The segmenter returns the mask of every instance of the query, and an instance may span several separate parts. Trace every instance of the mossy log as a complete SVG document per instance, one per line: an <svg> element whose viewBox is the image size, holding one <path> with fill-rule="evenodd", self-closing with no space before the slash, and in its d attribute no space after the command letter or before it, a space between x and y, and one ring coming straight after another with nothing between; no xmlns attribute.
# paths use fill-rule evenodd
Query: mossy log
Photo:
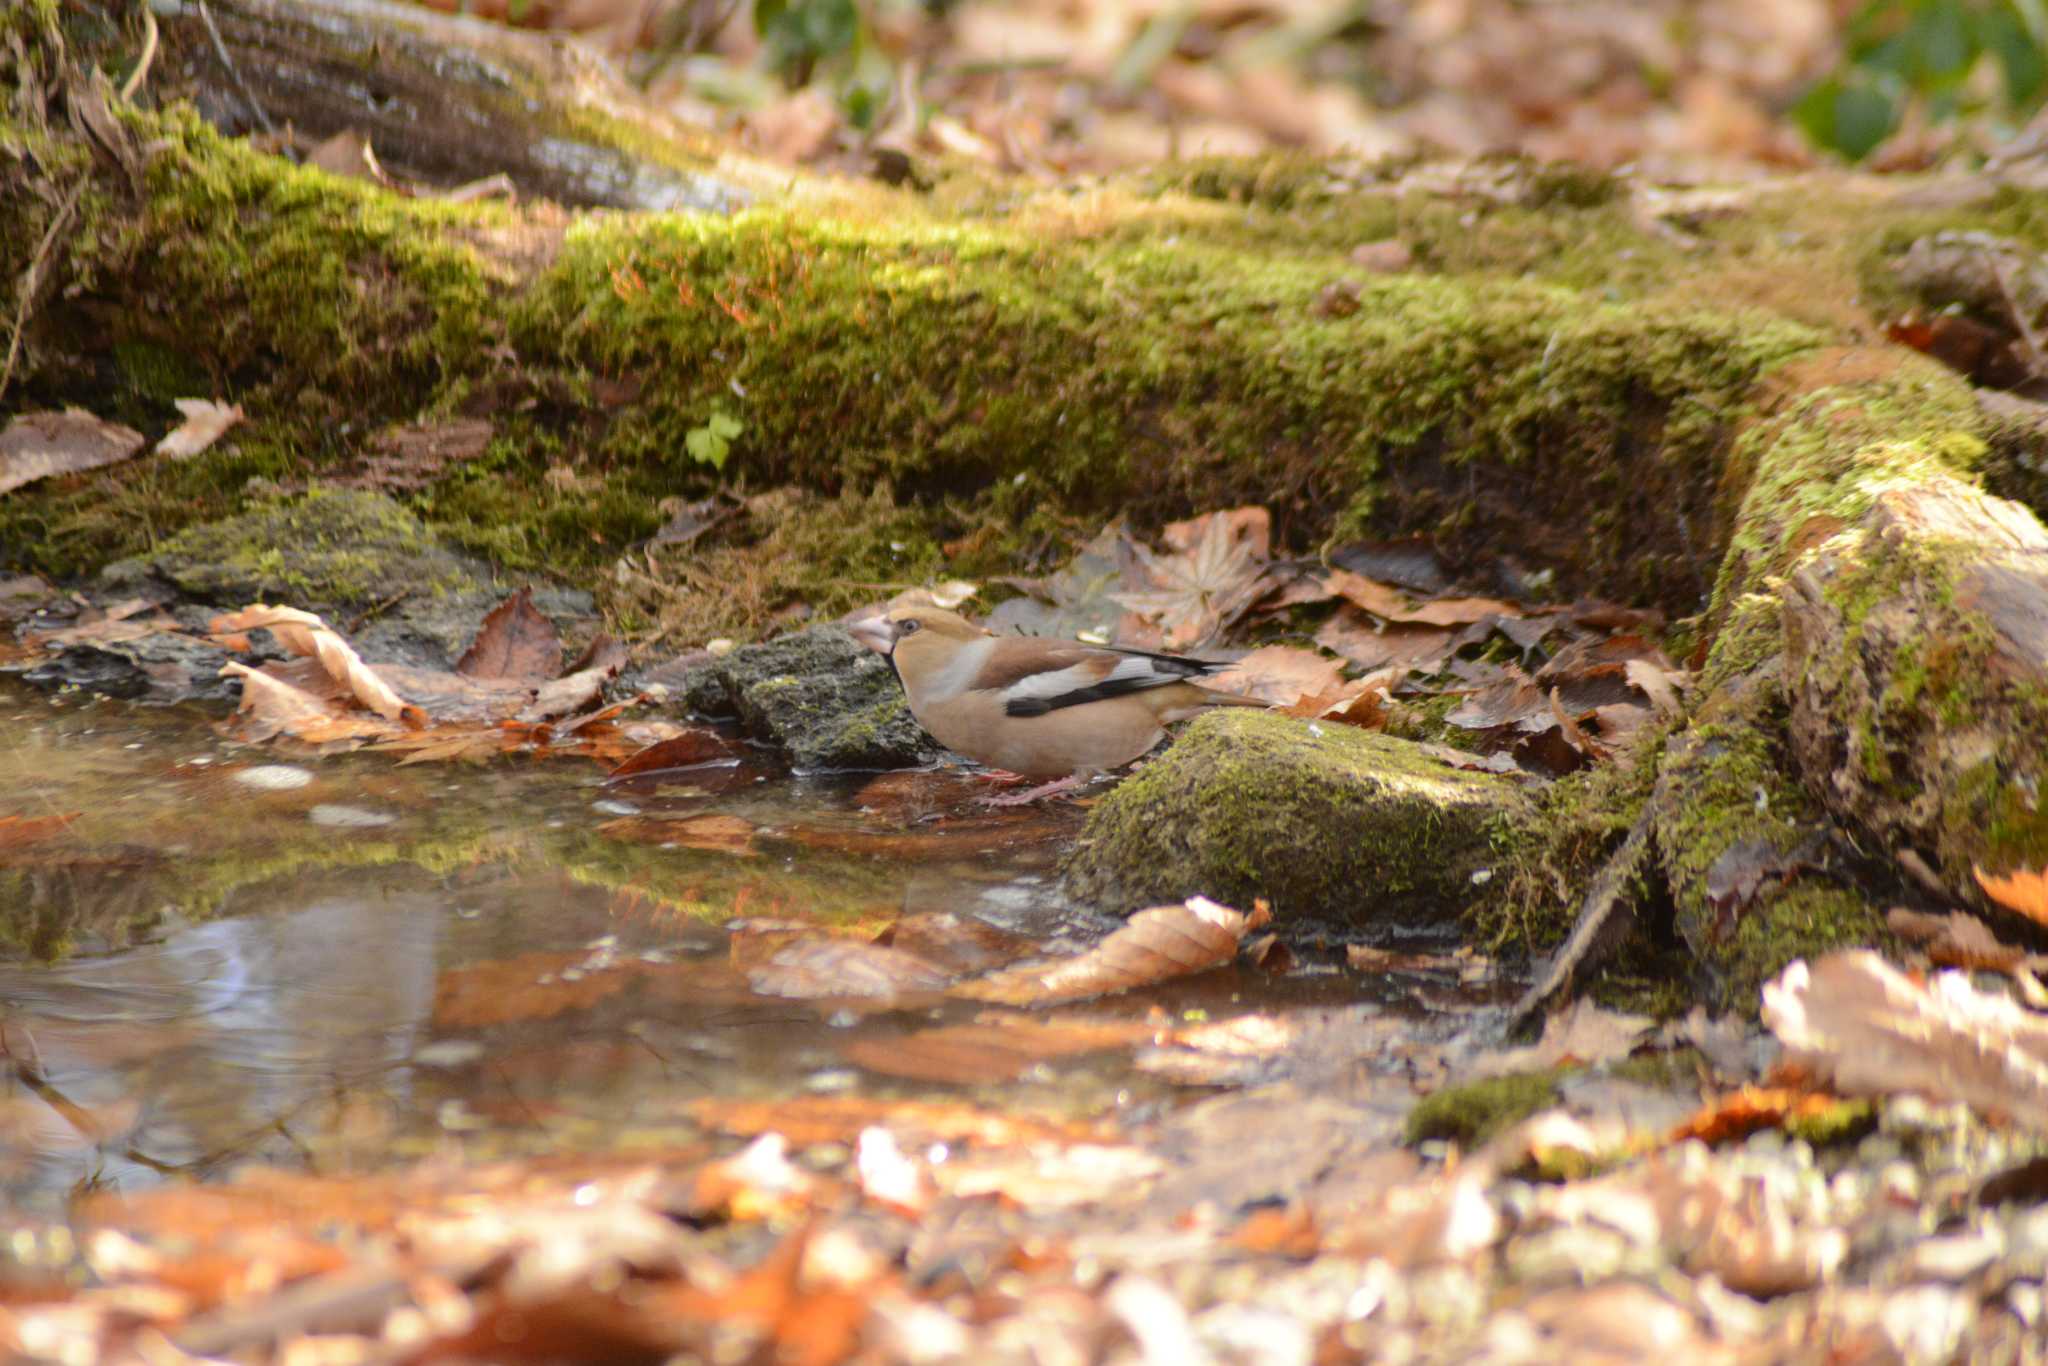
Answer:
<svg viewBox="0 0 2048 1366"><path fill-rule="evenodd" d="M575 42L385 0L212 0L204 7L181 0L158 0L162 46L151 78L157 98L188 97L211 124L233 135L258 134L307 148L334 135L352 134L367 142L379 166L405 181L448 188L503 175L514 192L571 205L646 210L732 210L752 198L745 169L713 170L723 149L701 132L648 108L600 59Z"/></svg>
<svg viewBox="0 0 2048 1366"><path fill-rule="evenodd" d="M1954 478L1935 476L1883 490L1862 517L1816 546L1783 582L1787 675L1792 680L1789 736L1800 767L1832 815L1937 873L1952 896L1974 896L1973 865L1999 872L2048 863L2048 820L2039 798L2048 763L2038 739L2048 733L2048 533L2028 510Z"/></svg>
<svg viewBox="0 0 2048 1366"><path fill-rule="evenodd" d="M127 10L38 0L0 17L14 60L0 71L0 263L19 287L5 406L82 405L153 435L173 425L175 397L230 397L249 413L230 441L190 462L144 460L38 484L0 501L0 564L75 577L283 491L358 471L390 428L462 418L491 425L480 455L422 472L406 498L437 532L505 567L556 570L600 589L666 518L661 502L730 486L800 486L854 512L807 557L806 604L834 612L854 584L1012 571L1020 556L1118 512L1142 525L1243 500L1271 506L1280 544L1309 552L1330 537L1423 532L1452 563L1667 608L1705 652L1691 719L1641 760L1647 779L1601 829L1646 829L1629 878L1742 1004L1756 974L1810 947L1864 934L1899 843L1962 896L1971 862L2003 869L2048 852L2032 757L2048 751L2025 604L2038 526L1973 490L1995 424L1960 378L1907 351L1858 344L1905 294L1889 263L1936 228L1994 231L2036 253L2048 245L2042 196L2006 189L1958 210L1917 209L1863 180L1758 190L1740 213L1690 237L1650 223L1624 183L1549 169L1489 172L1441 191L1387 174L1303 160L1211 163L1057 189L938 174L931 193L802 176L745 178L755 202L740 212L572 212L553 204L454 204L324 175L226 135L146 80L134 105L115 96L141 38ZM567 98L558 124L654 166L724 176L744 160ZM222 36L258 50L308 7L236 0ZM1542 864L1552 914L1576 899L1598 863L1592 846ZM165 71L219 96L199 39L178 12ZM688 434L722 413L742 427L722 469L691 457ZM1411 248L1415 270L1379 276L1350 261L1354 246L1390 237ZM432 65L433 36L416 25L390 47ZM351 2L351 23L374 29L400 18ZM409 165L396 133L378 151Z"/></svg>

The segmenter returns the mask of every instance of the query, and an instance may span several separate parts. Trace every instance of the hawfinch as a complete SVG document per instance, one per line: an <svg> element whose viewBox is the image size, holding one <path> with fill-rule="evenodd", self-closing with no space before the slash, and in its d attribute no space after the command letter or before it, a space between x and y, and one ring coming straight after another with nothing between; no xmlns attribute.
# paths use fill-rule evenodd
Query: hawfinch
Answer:
<svg viewBox="0 0 2048 1366"><path fill-rule="evenodd" d="M1019 796L1021 802L1125 764L1145 754L1164 736L1165 726L1211 706L1266 706L1256 699L1210 690L1190 682L1225 666L1189 658L1027 636L997 637L949 610L910 605L853 624L848 629L863 644L889 658L905 689L912 715L941 745L978 762L1025 776L1064 780Z"/></svg>

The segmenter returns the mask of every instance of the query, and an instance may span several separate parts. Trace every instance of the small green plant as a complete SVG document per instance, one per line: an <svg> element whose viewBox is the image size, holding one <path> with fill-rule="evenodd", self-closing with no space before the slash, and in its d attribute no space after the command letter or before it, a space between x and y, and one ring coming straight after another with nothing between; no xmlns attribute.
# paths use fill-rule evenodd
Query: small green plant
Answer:
<svg viewBox="0 0 2048 1366"><path fill-rule="evenodd" d="M743 424L736 418L721 410L715 410L703 425L693 428L686 434L686 449L693 459L722 471L731 450L731 443L744 432Z"/></svg>
<svg viewBox="0 0 2048 1366"><path fill-rule="evenodd" d="M2048 90L2048 0L1867 0L1848 21L1842 65L1808 91L1791 112L1815 144L1859 160L1897 131L1908 107L1918 103L1932 123L1978 114L2018 122L2038 108Z"/></svg>

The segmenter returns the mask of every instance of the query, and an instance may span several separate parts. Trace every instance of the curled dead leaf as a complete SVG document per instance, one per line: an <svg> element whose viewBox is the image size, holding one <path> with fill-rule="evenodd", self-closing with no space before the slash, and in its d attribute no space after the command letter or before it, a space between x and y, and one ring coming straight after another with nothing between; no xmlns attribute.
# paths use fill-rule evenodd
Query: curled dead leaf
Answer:
<svg viewBox="0 0 2048 1366"><path fill-rule="evenodd" d="M1059 963L1022 965L954 988L951 994L965 998L1023 1005L1073 1000L1146 986L1213 968L1233 959L1246 933L1269 922L1271 913L1261 904L1249 913L1239 912L1200 896L1180 904L1151 908L1134 914L1126 925L1089 950Z"/></svg>

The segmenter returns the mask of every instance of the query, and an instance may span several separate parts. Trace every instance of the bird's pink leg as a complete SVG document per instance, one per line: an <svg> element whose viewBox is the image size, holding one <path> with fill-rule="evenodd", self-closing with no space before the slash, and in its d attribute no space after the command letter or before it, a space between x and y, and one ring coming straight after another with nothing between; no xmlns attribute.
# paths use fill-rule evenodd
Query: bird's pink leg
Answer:
<svg viewBox="0 0 2048 1366"><path fill-rule="evenodd" d="M1047 796L1069 791L1088 782L1094 775L1077 773L1061 779L1019 792L1000 795L984 795L975 800L982 805L1005 807L1025 805Z"/></svg>

